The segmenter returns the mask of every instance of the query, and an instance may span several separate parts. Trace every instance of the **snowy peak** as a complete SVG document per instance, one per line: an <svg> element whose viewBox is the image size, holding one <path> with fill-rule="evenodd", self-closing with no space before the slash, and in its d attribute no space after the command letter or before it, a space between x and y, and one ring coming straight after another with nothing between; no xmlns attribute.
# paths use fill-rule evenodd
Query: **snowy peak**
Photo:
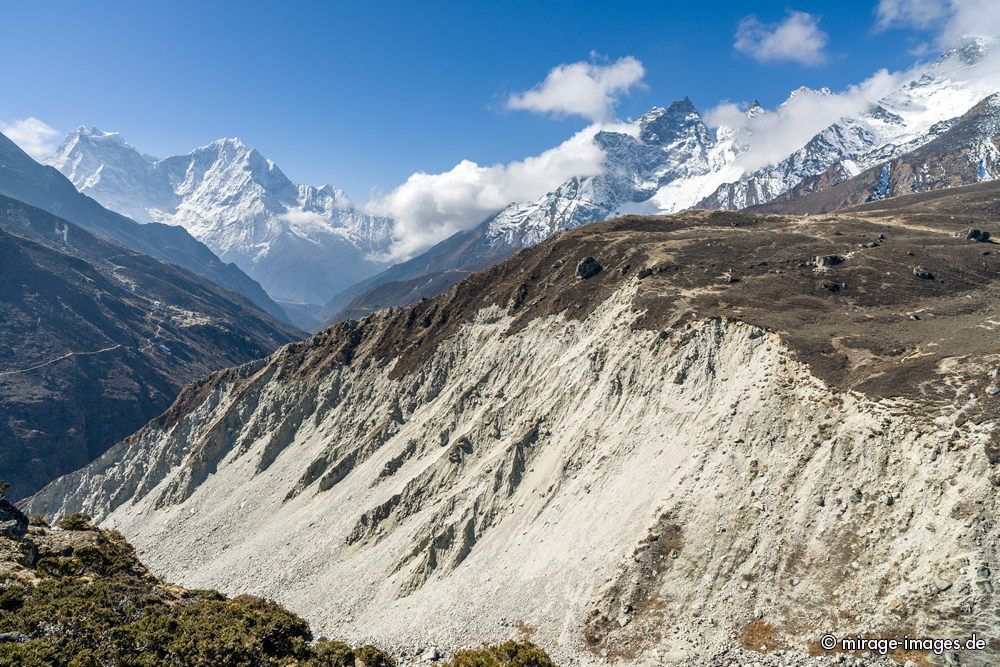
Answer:
<svg viewBox="0 0 1000 667"><path fill-rule="evenodd" d="M112 209L141 222L160 222L182 226L226 261L232 261L262 284L273 297L288 302L321 304L343 288L376 272L382 266L378 258L390 244L391 219L369 216L357 210L343 191L331 185L314 186L294 184L274 162L237 137L222 138L181 155L158 159L143 155L116 133L82 127L70 134L48 163L66 174L78 189Z"/></svg>
<svg viewBox="0 0 1000 667"><path fill-rule="evenodd" d="M278 212L297 197L297 188L272 161L268 160L255 149L249 147L237 138L225 138L198 148L185 155L168 158L162 161L162 167L168 175L171 184L176 193L182 197L194 197L204 202L225 205L238 203L247 204L247 198L258 200L256 205L263 210Z"/></svg>

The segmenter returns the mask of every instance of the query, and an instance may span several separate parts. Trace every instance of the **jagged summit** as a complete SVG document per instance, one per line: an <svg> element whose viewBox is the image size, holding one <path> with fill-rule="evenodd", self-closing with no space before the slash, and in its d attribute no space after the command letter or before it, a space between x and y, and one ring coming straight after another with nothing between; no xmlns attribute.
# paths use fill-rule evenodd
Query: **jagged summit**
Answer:
<svg viewBox="0 0 1000 667"><path fill-rule="evenodd" d="M704 126L700 115L689 98L675 101L667 108L655 108L641 117L638 122L640 138L646 143L663 146L677 140L683 133L688 132L693 128L698 132L707 136L708 130Z"/></svg>

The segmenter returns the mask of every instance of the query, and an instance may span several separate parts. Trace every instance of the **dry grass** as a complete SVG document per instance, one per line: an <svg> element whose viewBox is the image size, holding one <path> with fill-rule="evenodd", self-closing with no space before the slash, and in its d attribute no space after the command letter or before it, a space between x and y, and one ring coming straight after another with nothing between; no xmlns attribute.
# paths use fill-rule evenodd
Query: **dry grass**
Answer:
<svg viewBox="0 0 1000 667"><path fill-rule="evenodd" d="M784 650L790 647L783 642L774 627L762 619L756 619L748 624L741 633L738 640L741 646L749 650L761 653L766 653L777 650Z"/></svg>

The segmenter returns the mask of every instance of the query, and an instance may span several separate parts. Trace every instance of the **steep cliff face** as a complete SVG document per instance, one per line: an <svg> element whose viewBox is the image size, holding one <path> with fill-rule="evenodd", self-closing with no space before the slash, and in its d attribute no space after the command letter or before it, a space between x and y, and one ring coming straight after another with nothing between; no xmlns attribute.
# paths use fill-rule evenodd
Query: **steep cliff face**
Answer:
<svg viewBox="0 0 1000 667"><path fill-rule="evenodd" d="M216 374L186 390L169 411L86 469L51 484L28 503L32 511L86 510L127 534L154 570L185 584L273 596L338 636L402 647L430 639L449 649L527 631L564 663L679 661L755 641L747 626L766 627L770 643L809 651L824 631L950 636L991 633L998 620L989 567L997 546L995 487L998 475L995 325L990 305L997 295L1000 258L955 234L974 215L967 209L960 220L941 208L918 223L855 214L816 220L698 211L666 218L625 218L564 233L468 279L438 299L344 323L255 363ZM914 275L916 261L935 278ZM971 654L961 664L990 664Z"/></svg>

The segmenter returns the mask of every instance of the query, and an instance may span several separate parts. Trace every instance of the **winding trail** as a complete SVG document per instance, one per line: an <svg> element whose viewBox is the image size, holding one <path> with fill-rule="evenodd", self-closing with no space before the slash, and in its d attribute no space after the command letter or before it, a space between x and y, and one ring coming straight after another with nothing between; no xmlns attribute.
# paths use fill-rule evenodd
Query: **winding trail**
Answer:
<svg viewBox="0 0 1000 667"><path fill-rule="evenodd" d="M0 372L0 377L28 372L53 364L73 356L81 356L94 355L114 350L122 347L122 344L117 344L98 350L86 352L71 352L45 362L27 368Z"/></svg>

